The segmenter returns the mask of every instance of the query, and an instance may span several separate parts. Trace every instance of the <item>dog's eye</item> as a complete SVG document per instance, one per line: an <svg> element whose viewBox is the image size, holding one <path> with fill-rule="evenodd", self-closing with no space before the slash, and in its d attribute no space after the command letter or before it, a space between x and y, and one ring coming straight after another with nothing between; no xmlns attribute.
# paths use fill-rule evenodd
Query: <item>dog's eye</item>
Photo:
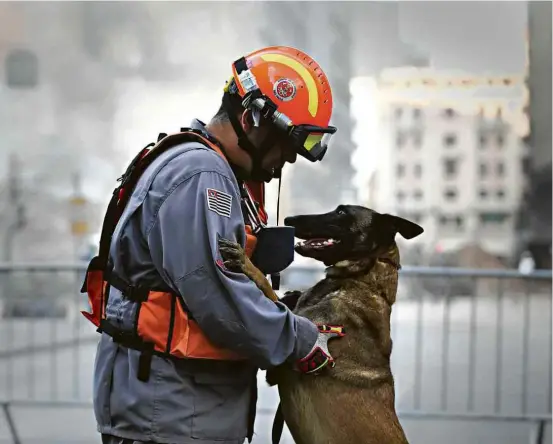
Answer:
<svg viewBox="0 0 553 444"><path fill-rule="evenodd" d="M345 215L346 213L344 210L340 209L338 211L337 209L337 214L340 215Z"/></svg>

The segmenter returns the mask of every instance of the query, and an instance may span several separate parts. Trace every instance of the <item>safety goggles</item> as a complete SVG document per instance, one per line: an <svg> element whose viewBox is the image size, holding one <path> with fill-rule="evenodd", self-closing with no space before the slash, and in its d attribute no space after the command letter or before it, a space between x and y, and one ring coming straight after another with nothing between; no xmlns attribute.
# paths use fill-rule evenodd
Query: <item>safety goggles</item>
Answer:
<svg viewBox="0 0 553 444"><path fill-rule="evenodd" d="M289 135L297 149L298 154L313 162L322 160L328 148L332 135L336 133L337 128L330 126L325 128L312 125L295 125L290 130Z"/></svg>
<svg viewBox="0 0 553 444"><path fill-rule="evenodd" d="M251 88L245 95L242 102L243 107L247 109L254 109L260 112L263 117L269 120L279 129L285 131L292 140L298 154L313 162L322 160L327 150L332 135L338 130L334 126L323 127L305 124L294 125L291 119L283 113L279 112L276 104L269 98L261 93L261 92L253 83ZM233 77L225 90L232 94L237 94L238 90ZM243 82L246 78L251 79L245 75L250 71L245 71Z"/></svg>

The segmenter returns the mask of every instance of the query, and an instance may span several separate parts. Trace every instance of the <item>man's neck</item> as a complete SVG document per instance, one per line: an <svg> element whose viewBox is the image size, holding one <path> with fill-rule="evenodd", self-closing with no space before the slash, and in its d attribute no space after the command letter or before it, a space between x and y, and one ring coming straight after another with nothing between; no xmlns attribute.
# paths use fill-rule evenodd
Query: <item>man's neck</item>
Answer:
<svg viewBox="0 0 553 444"><path fill-rule="evenodd" d="M238 141L230 122L223 122L211 120L205 127L208 132L222 145L224 153L228 161L237 171L243 180L247 179L246 165L244 165L248 158L246 153L238 146Z"/></svg>

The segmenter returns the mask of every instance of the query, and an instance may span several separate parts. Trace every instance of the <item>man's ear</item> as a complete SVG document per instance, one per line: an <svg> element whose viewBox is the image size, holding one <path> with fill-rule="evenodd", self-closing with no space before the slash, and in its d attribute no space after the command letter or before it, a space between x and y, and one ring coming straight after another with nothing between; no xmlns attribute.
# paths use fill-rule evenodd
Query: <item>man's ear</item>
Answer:
<svg viewBox="0 0 553 444"><path fill-rule="evenodd" d="M253 116L251 110L245 109L242 113L240 117L240 123L245 133L248 134L251 132L254 127L254 123Z"/></svg>
<svg viewBox="0 0 553 444"><path fill-rule="evenodd" d="M399 234L406 239L411 239L416 237L423 233L424 231L422 227L406 219L396 216L388 214L382 214L383 218L385 218L385 224L391 227L394 232Z"/></svg>

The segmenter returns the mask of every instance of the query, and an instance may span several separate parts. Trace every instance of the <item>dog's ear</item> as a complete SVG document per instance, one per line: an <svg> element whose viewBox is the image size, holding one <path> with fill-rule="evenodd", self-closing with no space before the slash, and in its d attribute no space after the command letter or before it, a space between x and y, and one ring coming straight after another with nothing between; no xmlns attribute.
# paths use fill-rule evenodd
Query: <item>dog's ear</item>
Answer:
<svg viewBox="0 0 553 444"><path fill-rule="evenodd" d="M408 240L416 237L423 233L423 228L417 224L400 217L388 214L382 214L383 218L385 218L385 223L393 229L394 233L399 233L403 237Z"/></svg>

